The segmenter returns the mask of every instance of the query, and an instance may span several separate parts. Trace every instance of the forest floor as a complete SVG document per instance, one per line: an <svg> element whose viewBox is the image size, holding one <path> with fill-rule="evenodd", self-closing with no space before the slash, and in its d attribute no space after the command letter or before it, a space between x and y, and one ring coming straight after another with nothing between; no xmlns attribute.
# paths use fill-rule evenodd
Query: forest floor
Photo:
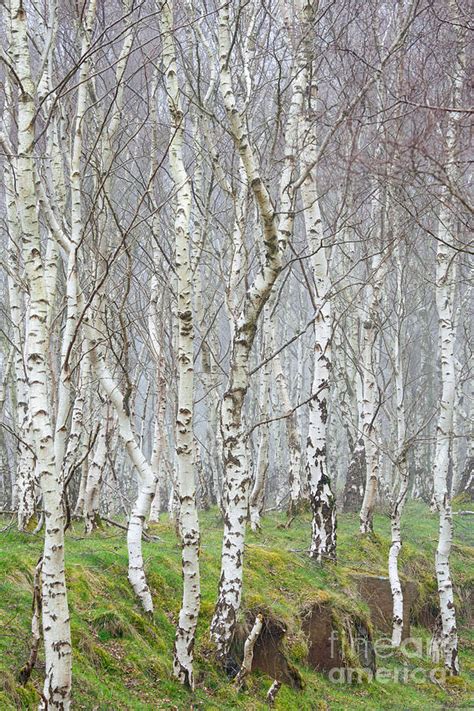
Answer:
<svg viewBox="0 0 474 711"><path fill-rule="evenodd" d="M256 710L268 708L264 697L273 680L259 672L253 673L240 693L213 662L208 635L220 568L221 524L216 510L202 514L202 602L196 652L196 692L188 692L172 679L171 668L174 628L180 604L181 579L179 546L173 527L165 516L148 530L160 539L144 543L144 558L156 609L153 623L142 615L128 583L125 531L108 525L87 538L78 522L67 533L66 554L73 646L73 708L94 711L148 710L155 709ZM462 676L431 681L428 673L434 668L425 652L424 658L413 658L406 650L383 659L386 677L354 684L337 683L305 666L306 642L301 629L301 609L325 595L336 605L359 604L351 576L354 571L386 575L389 543L389 518L379 513L375 521L376 534L369 538L360 539L356 515L339 515L339 565L322 568L309 560L304 552L309 543L309 515L301 514L287 529L285 514L265 516L261 534L248 533L245 562L243 607L248 610L264 609L288 625L284 651L303 679L302 691L283 685L276 698L275 709L307 711L374 709L432 709L473 708L474 633L467 628L469 594L474 576L474 533L471 517L455 515L455 537L452 559L452 571L457 594ZM20 534L6 517L0 523L0 710L36 708L45 664L42 655L26 687L19 686L16 675L28 657L33 572L42 548L42 535ZM410 503L403 518L401 566L404 574L418 584L417 605L422 606L436 601L436 587L433 573L438 517L422 504ZM412 627L411 635L423 640L426 653L429 631L421 627ZM396 682L396 671L404 670L406 679Z"/></svg>

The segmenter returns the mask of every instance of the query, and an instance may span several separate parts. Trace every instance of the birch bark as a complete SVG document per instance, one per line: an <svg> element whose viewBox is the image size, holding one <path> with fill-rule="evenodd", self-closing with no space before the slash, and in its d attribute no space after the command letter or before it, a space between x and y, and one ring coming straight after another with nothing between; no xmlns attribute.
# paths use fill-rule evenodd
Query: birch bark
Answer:
<svg viewBox="0 0 474 711"><path fill-rule="evenodd" d="M312 256L313 273L316 287L315 293L316 311L314 326L314 352L312 396L309 406L309 421L306 456L306 469L312 513L312 532L310 550L310 555L320 562L336 558L336 506L327 469L327 396L329 385L331 358L331 312L329 296L330 285L326 249L324 243L319 201L314 173L310 169L301 188L308 245ZM314 162L315 144L313 140L305 151L307 166Z"/></svg>
<svg viewBox="0 0 474 711"><path fill-rule="evenodd" d="M391 510L391 544L389 554L388 568L393 602L392 633L392 646L397 648L401 645L403 629L405 623L403 609L403 593L398 570L398 559L402 544L401 535L401 517L408 493L409 477L407 458L405 407L405 395L402 354L402 320L404 309L402 261L400 257L401 245L398 245L396 256L397 282L396 329L394 343L394 372L396 396L396 409L397 455L395 464L398 475Z"/></svg>
<svg viewBox="0 0 474 711"><path fill-rule="evenodd" d="M455 337L455 314L454 307L456 264L456 254L453 249L456 226L453 214L453 199L451 189L457 184L458 168L456 151L458 146L458 116L454 111L448 114L446 136L446 165L447 183L441 187L441 205L438 222L436 266L436 302L439 332L439 355L441 366L441 394L436 434L436 446L434 464L434 499L439 515L439 535L435 561L442 625L442 648L445 667L450 674L459 674L458 640L452 582L449 559L452 545L453 525L450 491L448 480L456 385L456 367L454 351ZM464 39L462 25L457 24L456 60L453 74L452 101L453 107L460 104L465 71L464 66ZM455 1L450 3L455 17L458 11Z"/></svg>
<svg viewBox="0 0 474 711"><path fill-rule="evenodd" d="M362 349L361 357L363 372L361 424L366 463L366 478L364 494L360 515L360 532L366 534L373 531L373 515L378 487L380 462L375 421L378 412L379 394L376 375L378 363L378 355L376 351L376 344L378 333L378 323L380 291L385 273L385 265L381 265L380 254L372 258L371 278L373 282L367 286L365 307L366 315L363 324Z"/></svg>
<svg viewBox="0 0 474 711"><path fill-rule="evenodd" d="M302 495L301 471L301 453L300 434L298 426L298 413L292 406L287 377L284 371L281 357L278 353L272 360L274 377L278 390L283 411L289 413L285 420L285 424L289 457L289 468L288 477L290 500L288 511L288 515L292 515L298 511ZM271 315L270 324L270 331L271 337L269 350L272 354L277 348L277 340L275 315ZM296 400L298 400L302 389L296 385Z"/></svg>
<svg viewBox="0 0 474 711"><path fill-rule="evenodd" d="M163 470L164 451L166 446L165 436L166 420L166 404L167 386L165 374L165 363L162 346L162 335L158 331L158 325L164 317L164 309L159 308L160 301L156 274L152 277L149 323L149 329L156 371L156 408L151 463L157 480L155 494L151 505L149 522L158 522L161 505L160 488L163 482L160 475ZM159 257L155 249L154 264L158 262Z"/></svg>
<svg viewBox="0 0 474 711"><path fill-rule="evenodd" d="M310 115L312 96L316 95L318 89L309 81L307 85L308 103L308 112L300 124L300 145L302 173L305 177L301 185L301 194L303 206L303 214L315 286L314 300L316 312L314 323L314 349L312 395L309 405L309 421L305 464L312 515L312 528L310 555L320 562L336 559L336 505L330 482L327 457L327 428L329 383L331 364L331 344L332 334L328 248L325 244L316 179L317 149L315 117ZM308 5L305 10L307 24L311 26L312 6ZM307 62L311 66L311 50L305 37Z"/></svg>
<svg viewBox="0 0 474 711"><path fill-rule="evenodd" d="M280 186L281 218L278 226L270 196L260 174L247 131L245 113L237 108L230 69L231 41L229 6L224 6L219 12L219 31L220 89L233 138L257 207L263 231L265 261L245 295L242 309L236 322L232 340L229 379L221 408L221 427L224 455L224 491L223 495L224 525L221 572L217 602L211 626L211 637L216 643L218 659L225 661L232 639L242 594L243 557L250 484L247 444L242 425L242 410L249 383L249 356L255 337L258 319L281 269L281 256L293 226L293 206L292 178L295 158L297 118L303 101L298 71L293 85L292 98L285 133L285 159Z"/></svg>
<svg viewBox="0 0 474 711"><path fill-rule="evenodd" d="M17 454L17 463L15 477L15 504L17 508L17 518L19 531L27 529L35 514L35 491L37 484L35 477L36 460L29 402L27 374L24 358L26 329L24 325L28 318L28 298L22 293L21 282L21 253L18 248L21 243L21 223L17 208L18 197L15 185L13 156L4 164L4 176L6 215L8 230L8 289L10 314L12 325L12 339L14 351L14 362L16 405L16 420L18 433ZM7 143L12 130L11 110L5 110L5 135L1 138ZM12 107L12 89L8 74L5 83L5 91L7 104ZM7 37L9 41L8 54L12 56L11 27L5 11Z"/></svg>
<svg viewBox="0 0 474 711"><path fill-rule="evenodd" d="M92 367L100 381L100 385L112 403L117 417L120 435L130 459L138 474L138 495L130 515L127 534L127 542L129 562L128 573L129 580L146 613L153 614L153 604L151 594L146 580L141 543L144 524L147 518L156 487L156 479L155 474L139 446L132 425L128 406L105 362L105 354L95 341L91 341L91 361ZM96 331L85 324L87 335L92 336Z"/></svg>
<svg viewBox="0 0 474 711"><path fill-rule="evenodd" d="M42 583L42 616L46 663L44 690L44 708L68 711L70 704L71 672L71 640L64 563L64 522L60 463L55 461L54 440L48 392L48 345L47 320L49 297L45 287L44 270L41 253L35 184L33 152L35 137L35 118L34 87L31 77L27 22L25 10L20 0L11 0L12 46L18 77L21 83L18 107L18 156L17 167L18 211L21 223L23 256L30 293L30 324L26 344L26 360L29 395L39 474L45 513L45 535Z"/></svg>
<svg viewBox="0 0 474 711"><path fill-rule="evenodd" d="M85 529L86 533L91 533L99 524L99 494L101 482L106 463L108 439L108 431L109 409L106 402L101 406L99 432L97 437L94 455L88 469L87 483L85 489L83 511Z"/></svg>
<svg viewBox="0 0 474 711"><path fill-rule="evenodd" d="M191 186L183 160L184 118L180 99L173 31L173 4L171 0L165 0L160 6L161 11L160 20L163 36L163 61L171 122L172 134L169 149L170 168L176 191L175 224L175 251L177 282L178 350L178 399L176 429L176 449L178 465L179 524L182 546L183 597L175 639L173 667L174 674L182 683L194 689L193 664L193 651L200 604L200 586L199 553L200 535L196 501L195 464L195 444L193 432L193 411L194 363L193 346L194 335L190 254L191 246L190 226L191 214Z"/></svg>
<svg viewBox="0 0 474 711"><path fill-rule="evenodd" d="M449 224L450 216L442 207L439 220L436 277L436 301L438 313L442 390L436 436L436 447L434 465L434 499L440 516L438 545L435 558L442 622L443 646L445 666L454 675L459 672L457 631L452 582L449 563L453 532L453 522L448 479L455 393L455 374L453 312L455 266L451 249L453 242L452 231L445 226Z"/></svg>
<svg viewBox="0 0 474 711"><path fill-rule="evenodd" d="M249 516L252 530L256 531L261 529L261 513L263 508L264 500L266 478L269 465L269 428L268 424L262 424L259 429L260 440L259 441L257 459L255 470L254 482L250 497L249 506ZM264 421L269 418L270 396L270 385L271 361L261 369L259 398L260 412L260 419ZM264 346L262 349L263 359L268 355Z"/></svg>

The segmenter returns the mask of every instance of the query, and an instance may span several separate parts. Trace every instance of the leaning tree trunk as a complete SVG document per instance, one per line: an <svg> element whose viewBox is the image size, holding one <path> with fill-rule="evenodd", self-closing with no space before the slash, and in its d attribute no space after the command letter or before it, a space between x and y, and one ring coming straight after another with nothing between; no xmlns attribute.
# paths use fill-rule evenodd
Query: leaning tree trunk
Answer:
<svg viewBox="0 0 474 711"><path fill-rule="evenodd" d="M299 72L294 84L285 137L285 156L280 185L281 216L279 226L267 188L261 176L246 128L245 112L241 114L236 104L230 68L230 61L233 44L230 29L229 5L224 5L219 12L219 30L220 88L232 135L249 185L253 193L262 226L265 260L245 294L242 309L236 321L232 338L229 379L221 408L221 428L223 444L224 474L223 506L224 512L224 530L218 598L211 626L211 636L216 644L218 658L225 662L233 636L242 594L243 558L250 485L246 436L242 424L242 410L249 383L249 358L261 312L270 295L276 279L282 268L281 256L292 230L294 216L292 182L295 157L297 120L303 102Z"/></svg>
<svg viewBox="0 0 474 711"><path fill-rule="evenodd" d="M119 433L131 462L135 468L138 476L138 494L129 518L127 534L128 560L128 578L145 612L153 614L153 604L150 590L147 583L144 567L142 548L142 538L144 526L149 514L150 507L156 489L156 478L155 473L141 450L132 426L131 416L128 405L111 373L105 361L105 353L92 338L98 330L85 323L86 333L91 337L90 344L90 355L92 368L100 383L101 388L111 401L117 417Z"/></svg>

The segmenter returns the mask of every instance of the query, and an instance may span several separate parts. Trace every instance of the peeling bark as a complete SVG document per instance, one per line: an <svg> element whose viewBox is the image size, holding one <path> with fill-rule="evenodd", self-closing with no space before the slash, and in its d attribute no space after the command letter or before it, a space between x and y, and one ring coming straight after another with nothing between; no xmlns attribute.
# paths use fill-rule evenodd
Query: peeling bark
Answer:
<svg viewBox="0 0 474 711"><path fill-rule="evenodd" d="M22 87L18 105L18 156L16 168L18 207L22 230L22 250L26 276L29 285L30 301L29 327L26 339L26 363L32 423L45 516L45 534L42 576L42 615L46 665L43 695L45 707L51 710L68 711L70 704L71 674L71 640L64 563L64 519L62 497L61 463L55 460L54 434L49 403L48 383L51 377L49 371L47 319L49 301L45 286L44 269L41 254L35 183L33 152L35 137L35 118L34 87L31 77L27 22L24 8L20 0L11 0L12 52Z"/></svg>
<svg viewBox="0 0 474 711"><path fill-rule="evenodd" d="M263 626L263 614L257 614L254 624L244 644L244 654L242 664L235 681L236 686L239 691L242 687L246 676L250 674L252 667L254 648Z"/></svg>
<svg viewBox="0 0 474 711"><path fill-rule="evenodd" d="M256 203L263 233L265 260L245 294L242 308L236 321L232 337L229 380L222 400L221 413L221 429L223 444L224 474L223 508L224 514L224 530L218 598L211 626L211 637L216 644L218 659L225 661L234 633L237 613L240 607L242 591L244 546L250 487L250 476L248 464L247 443L242 424L242 410L249 383L249 357L255 337L258 320L282 267L281 257L292 230L294 220L292 181L296 150L297 120L302 105L301 73L294 72L292 98L285 131L285 158L280 185L281 216L278 224L269 193L261 176L246 128L245 109L242 114L237 107L230 69L230 57L232 48L229 6L224 6L219 12L219 32L220 89L232 135L249 185Z"/></svg>
<svg viewBox="0 0 474 711"><path fill-rule="evenodd" d="M458 115L452 112L448 116L446 138L446 170L449 185L443 185L440 213L438 220L438 234L436 264L436 301L439 331L439 355L441 366L441 394L436 434L436 447L434 463L434 499L439 515L439 536L435 559L442 627L442 651L446 670L453 675L459 674L458 640L450 561L453 533L453 524L449 482L450 454L453 431L453 418L456 384L456 368L454 352L455 337L454 310L456 263L456 254L453 250L456 226L453 213L451 185L455 185L458 171L456 152L458 141ZM452 101L454 106L459 105L465 73L464 62L465 42L462 26L457 25L457 53L453 76ZM456 4L453 0L451 7L456 17L458 11Z"/></svg>
<svg viewBox="0 0 474 711"><path fill-rule="evenodd" d="M312 530L310 550L310 556L321 562L325 560L336 560L336 530L337 526L335 497L332 493L327 460L327 427L329 382L331 367L331 346L332 334L328 248L325 244L316 179L316 169L317 141L314 115L307 114L301 124L300 136L303 172L306 176L301 186L301 193L304 210L303 214L315 285L314 303L315 307L312 397L309 403L309 423L306 447L306 472L309 489L309 496L312 512ZM306 88L309 97L316 95L316 88L309 81ZM311 49L307 48L307 56L311 62Z"/></svg>
<svg viewBox="0 0 474 711"><path fill-rule="evenodd" d="M185 685L194 688L193 664L193 651L200 606L200 581L199 558L200 532L196 501L195 462L195 444L193 430L194 355L193 350L194 330L192 296L192 274L190 258L191 244L190 228L192 195L190 183L183 160L184 118L181 106L173 31L173 4L171 0L165 0L161 5L160 21L163 34L163 60L172 130L169 152L170 168L176 191L175 218L175 257L177 280L177 299L178 397L176 427L176 448L178 467L178 493L180 505L178 526L182 545L183 596L175 638L173 666L174 675Z"/></svg>

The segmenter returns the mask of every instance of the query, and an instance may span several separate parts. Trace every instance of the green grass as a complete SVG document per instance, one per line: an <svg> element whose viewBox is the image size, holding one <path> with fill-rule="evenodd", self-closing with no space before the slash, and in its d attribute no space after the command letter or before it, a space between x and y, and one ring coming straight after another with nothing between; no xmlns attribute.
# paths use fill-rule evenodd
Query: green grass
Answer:
<svg viewBox="0 0 474 711"><path fill-rule="evenodd" d="M156 608L153 623L143 617L127 582L127 558L124 531L109 526L85 538L79 523L67 535L67 571L73 644L73 709L108 711L158 709L265 710L265 694L272 680L258 673L252 675L245 690L239 693L213 663L208 633L218 581L222 526L215 510L202 515L202 605L196 652L196 690L192 695L172 679L171 662L175 624L181 601L180 549L173 529L165 518L150 529L161 541L144 543L144 558ZM330 598L335 606L364 609L364 604L357 600L350 573L361 570L386 575L389 523L387 516L377 515L375 525L377 534L364 540L357 533L357 516L339 516L339 566L322 568L311 562L304 553L309 541L309 516L296 517L289 529L282 526L287 520L283 514L266 517L261 534L248 534L246 550L243 609L263 607L288 624L286 651L290 662L297 667L305 683L302 692L283 686L277 697L276 709L311 711L319 709L414 709L471 708L469 675L474 669L474 639L462 619L460 624L462 677L446 683L410 679L408 683L393 682L395 670L432 669L429 659L412 659L400 653L383 662L392 680L355 684L337 684L304 666L305 641L301 631L299 611L313 599ZM18 684L17 675L29 652L32 575L42 547L41 536L17 533L13 526L0 533L0 710L36 708L42 683L43 657L25 689ZM401 562L403 573L419 582L419 600L436 599L433 565L438 519L425 506L411 502L404 517ZM457 516L452 565L461 618L467 614L466 592L473 579L473 533L466 518ZM416 628L416 635L428 640L429 631Z"/></svg>

